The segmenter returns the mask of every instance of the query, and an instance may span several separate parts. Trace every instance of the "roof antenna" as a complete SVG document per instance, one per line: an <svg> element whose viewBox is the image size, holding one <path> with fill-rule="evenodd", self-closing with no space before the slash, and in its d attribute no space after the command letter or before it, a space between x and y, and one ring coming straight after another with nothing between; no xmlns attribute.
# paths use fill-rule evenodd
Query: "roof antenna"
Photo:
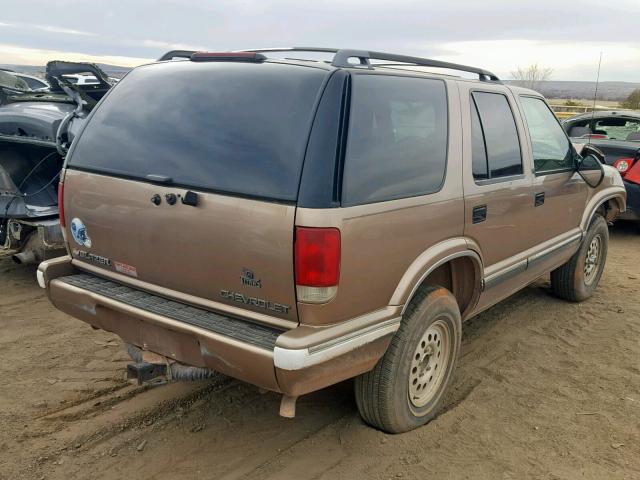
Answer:
<svg viewBox="0 0 640 480"><path fill-rule="evenodd" d="M594 96L592 108L592 114L590 123L592 127L593 125L593 121L595 116L595 112L597 97L599 81L599 79L601 67L602 56L603 52L601 51L600 53L598 66L596 83ZM589 135L588 141L587 145L590 145L593 132L592 131Z"/></svg>

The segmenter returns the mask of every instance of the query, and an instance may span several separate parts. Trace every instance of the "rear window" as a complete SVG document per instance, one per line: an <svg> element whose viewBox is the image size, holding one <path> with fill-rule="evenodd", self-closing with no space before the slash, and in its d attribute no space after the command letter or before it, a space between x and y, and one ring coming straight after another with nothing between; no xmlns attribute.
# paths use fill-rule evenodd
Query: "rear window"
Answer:
<svg viewBox="0 0 640 480"><path fill-rule="evenodd" d="M344 205L362 204L428 194L439 190L445 175L447 150L448 120L446 92L444 82L440 80L397 76L357 75L353 81L350 121L344 170L342 201Z"/></svg>
<svg viewBox="0 0 640 480"><path fill-rule="evenodd" d="M117 85L95 112L71 153L68 166L101 173L108 173L143 180L149 175L168 176L175 185L285 201L295 201L306 143L316 101L327 72L319 69L279 64L213 63L198 63L183 61L142 67L134 70Z"/></svg>

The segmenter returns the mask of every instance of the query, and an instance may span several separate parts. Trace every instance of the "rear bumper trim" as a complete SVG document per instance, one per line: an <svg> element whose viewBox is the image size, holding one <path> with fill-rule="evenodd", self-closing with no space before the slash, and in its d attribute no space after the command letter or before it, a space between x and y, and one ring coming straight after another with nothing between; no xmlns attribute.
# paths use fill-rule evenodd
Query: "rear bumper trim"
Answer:
<svg viewBox="0 0 640 480"><path fill-rule="evenodd" d="M335 338L327 342L302 349L287 349L276 346L274 350L274 367L286 370L299 370L323 363L355 350L382 337L395 333L400 326L401 317L390 319L386 321L341 337Z"/></svg>

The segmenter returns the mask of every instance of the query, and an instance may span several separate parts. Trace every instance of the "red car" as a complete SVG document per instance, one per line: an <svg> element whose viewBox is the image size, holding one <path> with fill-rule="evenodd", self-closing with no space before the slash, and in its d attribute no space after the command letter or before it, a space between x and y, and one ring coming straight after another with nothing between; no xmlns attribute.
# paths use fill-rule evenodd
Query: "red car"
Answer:
<svg viewBox="0 0 640 480"><path fill-rule="evenodd" d="M623 178L627 192L627 211L618 218L640 220L640 112L632 111L605 111L595 113L590 112L567 119L562 124L573 143L589 143L602 151L605 156L605 163L614 166L620 173Z"/></svg>

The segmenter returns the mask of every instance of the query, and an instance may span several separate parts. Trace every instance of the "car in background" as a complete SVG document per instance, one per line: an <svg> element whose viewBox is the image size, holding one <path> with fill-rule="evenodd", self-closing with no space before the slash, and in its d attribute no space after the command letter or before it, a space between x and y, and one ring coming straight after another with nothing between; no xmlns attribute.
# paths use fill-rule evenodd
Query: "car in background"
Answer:
<svg viewBox="0 0 640 480"><path fill-rule="evenodd" d="M22 93L30 91L28 84L24 80L17 77L14 72L4 70L0 70L0 93L5 91L5 94L12 93Z"/></svg>
<svg viewBox="0 0 640 480"><path fill-rule="evenodd" d="M50 90L50 85L43 79L30 75L15 72L14 75L19 78L25 81L28 85L31 91L38 92L45 92Z"/></svg>
<svg viewBox="0 0 640 480"><path fill-rule="evenodd" d="M99 81L96 77L92 75L80 74L69 74L62 76L70 83L76 85L94 85L99 83Z"/></svg>
<svg viewBox="0 0 640 480"><path fill-rule="evenodd" d="M13 71L13 70L2 68L0 71L5 72L18 79L22 80L27 86L27 90L38 92L42 92L49 91L50 86L45 80L32 75L30 75Z"/></svg>
<svg viewBox="0 0 640 480"><path fill-rule="evenodd" d="M18 263L31 263L55 256L65 251L58 216L58 180L66 152L90 111L98 101L112 86L106 75L94 64L54 61L48 63L46 69L47 83L51 86L49 91L33 91L25 80L12 72L0 71L0 255L10 255ZM66 76L90 71L98 82L93 84L74 85L67 80Z"/></svg>
<svg viewBox="0 0 640 480"><path fill-rule="evenodd" d="M587 143L595 146L603 152L605 163L614 167L621 173L627 192L627 211L619 216L619 219L640 220L640 112L634 111L604 111L602 112L590 112L573 117L562 122L564 129L574 143Z"/></svg>

